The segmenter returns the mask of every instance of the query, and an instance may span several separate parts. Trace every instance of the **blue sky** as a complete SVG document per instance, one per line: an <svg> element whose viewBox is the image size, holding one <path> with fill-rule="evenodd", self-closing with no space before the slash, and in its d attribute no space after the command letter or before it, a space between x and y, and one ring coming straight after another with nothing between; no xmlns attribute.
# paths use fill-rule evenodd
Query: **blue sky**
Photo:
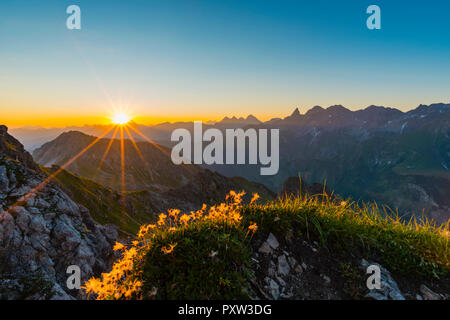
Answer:
<svg viewBox="0 0 450 320"><path fill-rule="evenodd" d="M96 122L113 108L128 108L132 114L152 122L164 119L215 119L234 114L240 116L251 113L262 118L288 115L297 105L303 113L314 105L342 104L351 109L360 109L372 104L390 106L408 110L422 103L450 102L450 1L420 1L288 1L210 0L206 1L98 0L71 1L61 0L1 0L0 8L0 110L12 124L27 123L35 119L51 124L64 118L67 123L81 121ZM82 13L82 31L66 30L66 7L72 4L80 5ZM382 30L366 29L366 9L371 3L381 7Z"/></svg>

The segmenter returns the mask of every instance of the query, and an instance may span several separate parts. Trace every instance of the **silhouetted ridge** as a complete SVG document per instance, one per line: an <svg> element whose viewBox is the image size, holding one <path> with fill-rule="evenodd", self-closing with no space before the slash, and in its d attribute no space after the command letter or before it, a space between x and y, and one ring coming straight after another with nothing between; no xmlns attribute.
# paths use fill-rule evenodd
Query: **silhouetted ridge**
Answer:
<svg viewBox="0 0 450 320"><path fill-rule="evenodd" d="M6 157L20 162L30 169L38 171L40 170L38 166L33 160L32 156L26 151L21 143L16 139L12 136L8 134L8 128L2 124L0 127L0 156L6 156Z"/></svg>

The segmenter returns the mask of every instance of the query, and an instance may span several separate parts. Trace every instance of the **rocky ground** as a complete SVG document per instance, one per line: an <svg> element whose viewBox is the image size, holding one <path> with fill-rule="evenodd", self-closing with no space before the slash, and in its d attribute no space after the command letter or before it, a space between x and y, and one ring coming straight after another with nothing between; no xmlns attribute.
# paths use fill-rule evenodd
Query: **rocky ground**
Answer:
<svg viewBox="0 0 450 320"><path fill-rule="evenodd" d="M2 126L0 132L0 299L72 299L82 297L79 290L68 290L66 283L68 266L75 265L80 268L82 281L107 270L114 258L112 247L117 237L116 228L100 225L92 220L87 209L73 202L57 185L50 183L42 187L38 187L46 177L32 161L19 142L7 134L6 128Z"/></svg>
<svg viewBox="0 0 450 320"><path fill-rule="evenodd" d="M357 253L353 256L343 256L320 246L318 242L295 239L292 234L288 233L282 237L277 237L271 233L269 235L256 240L253 249L253 267L255 275L251 282L253 293L253 299L298 300L329 300L358 299L393 300L450 300L450 283L446 282L420 279L413 279L399 275L394 275L378 263L359 258ZM380 267L381 273L381 290L369 290L366 284L367 278L371 275L366 273L368 265L376 265Z"/></svg>

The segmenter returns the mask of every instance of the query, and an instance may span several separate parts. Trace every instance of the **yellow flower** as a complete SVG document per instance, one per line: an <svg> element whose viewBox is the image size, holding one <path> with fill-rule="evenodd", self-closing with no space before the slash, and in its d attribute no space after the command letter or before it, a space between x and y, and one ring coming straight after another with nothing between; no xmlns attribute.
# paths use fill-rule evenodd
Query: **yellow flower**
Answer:
<svg viewBox="0 0 450 320"><path fill-rule="evenodd" d="M136 240L131 242L131 246L126 246L120 243L115 243L114 250L122 250L122 257L113 265L112 270L108 273L104 273L98 278L92 278L85 284L83 288L88 295L95 294L96 299L102 300L107 299L142 299L142 285L140 281L142 276L142 271L136 272L136 264L140 264L149 250L154 246L153 239L158 235L160 231L176 231L182 225L188 225L196 220L214 223L224 223L239 226L242 222L243 218L240 213L242 205L242 199L244 192L237 193L234 191L230 191L226 198L227 202L209 207L204 204L200 210L186 214L177 209L168 210L167 214L161 213L158 217L157 224L150 224L141 226ZM161 253L166 254L173 253L177 243L173 243L161 247ZM257 223L251 222L248 228L248 233L252 236L258 229ZM259 198L259 194L254 194L252 198L252 204ZM212 250L210 255L213 259L218 253ZM151 295L156 295L158 289L154 287Z"/></svg>
<svg viewBox="0 0 450 320"><path fill-rule="evenodd" d="M143 238L148 233L149 229L155 229L156 227L156 225L150 224L146 225L141 226L138 234L138 238Z"/></svg>
<svg viewBox="0 0 450 320"><path fill-rule="evenodd" d="M186 226L191 218L191 217L186 214L183 214L180 219L180 222L184 223Z"/></svg>
<svg viewBox="0 0 450 320"><path fill-rule="evenodd" d="M258 227L256 223L251 222L248 228L248 230L254 233L257 231Z"/></svg>
<svg viewBox="0 0 450 320"><path fill-rule="evenodd" d="M173 244L170 244L168 249L166 246L163 246L161 249L161 250L164 254L168 254L172 252L173 252L174 249L177 245L177 243Z"/></svg>
<svg viewBox="0 0 450 320"><path fill-rule="evenodd" d="M124 249L125 246L122 244L118 242L116 242L115 246L113 248L114 251L116 251Z"/></svg>
<svg viewBox="0 0 450 320"><path fill-rule="evenodd" d="M175 222L176 221L178 214L179 216L180 210L178 209L170 209L168 210L169 216L170 217L174 218Z"/></svg>
<svg viewBox="0 0 450 320"><path fill-rule="evenodd" d="M226 196L226 200L231 199L229 198L234 198L236 196L236 192L234 190L230 190L229 194Z"/></svg>
<svg viewBox="0 0 450 320"><path fill-rule="evenodd" d="M257 201L260 197L258 193L254 193L252 198L250 204L252 204Z"/></svg>
<svg viewBox="0 0 450 320"><path fill-rule="evenodd" d="M168 216L162 213L159 216L158 225L160 226L165 225L165 220L167 217Z"/></svg>

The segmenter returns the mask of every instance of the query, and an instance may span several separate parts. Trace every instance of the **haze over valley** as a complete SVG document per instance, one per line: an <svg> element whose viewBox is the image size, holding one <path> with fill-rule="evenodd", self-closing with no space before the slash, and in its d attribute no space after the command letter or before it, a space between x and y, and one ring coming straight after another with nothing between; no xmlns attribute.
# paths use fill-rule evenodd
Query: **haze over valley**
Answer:
<svg viewBox="0 0 450 320"><path fill-rule="evenodd" d="M246 118L226 117L221 121L202 124L206 128L217 128L223 131L230 128L280 128L280 170L277 175L269 177L260 176L257 166L247 165L203 165L203 167L230 177L241 177L263 184L274 193L279 193L286 178L300 175L308 183L323 183L337 194L345 198L350 197L356 201L376 202L380 205L386 205L404 217L424 215L444 223L450 218L450 199L447 192L450 188L450 104L433 104L428 106L422 105L408 112L402 112L393 108L372 106L354 112L338 105L326 108L314 107L303 115L296 109L291 115L263 122L251 115ZM196 166L174 166L170 160L171 134L175 129L184 128L192 132L193 122L175 122L149 126L133 123L142 135L129 129L129 133L139 145L143 155L138 153L130 140L126 140L127 158L127 190L165 190L169 187L179 187L192 180L192 175L200 169ZM43 166L62 165L77 153L93 139L87 135L99 136L107 126L92 126L46 129L41 128L12 130L33 153L35 160ZM99 163L113 134L112 131L97 145L66 169L80 175L93 179L99 183L118 189L120 184L120 178L117 174L120 163L119 143L113 144L110 154L99 171L93 163ZM157 147L148 142L146 138L161 145Z"/></svg>

